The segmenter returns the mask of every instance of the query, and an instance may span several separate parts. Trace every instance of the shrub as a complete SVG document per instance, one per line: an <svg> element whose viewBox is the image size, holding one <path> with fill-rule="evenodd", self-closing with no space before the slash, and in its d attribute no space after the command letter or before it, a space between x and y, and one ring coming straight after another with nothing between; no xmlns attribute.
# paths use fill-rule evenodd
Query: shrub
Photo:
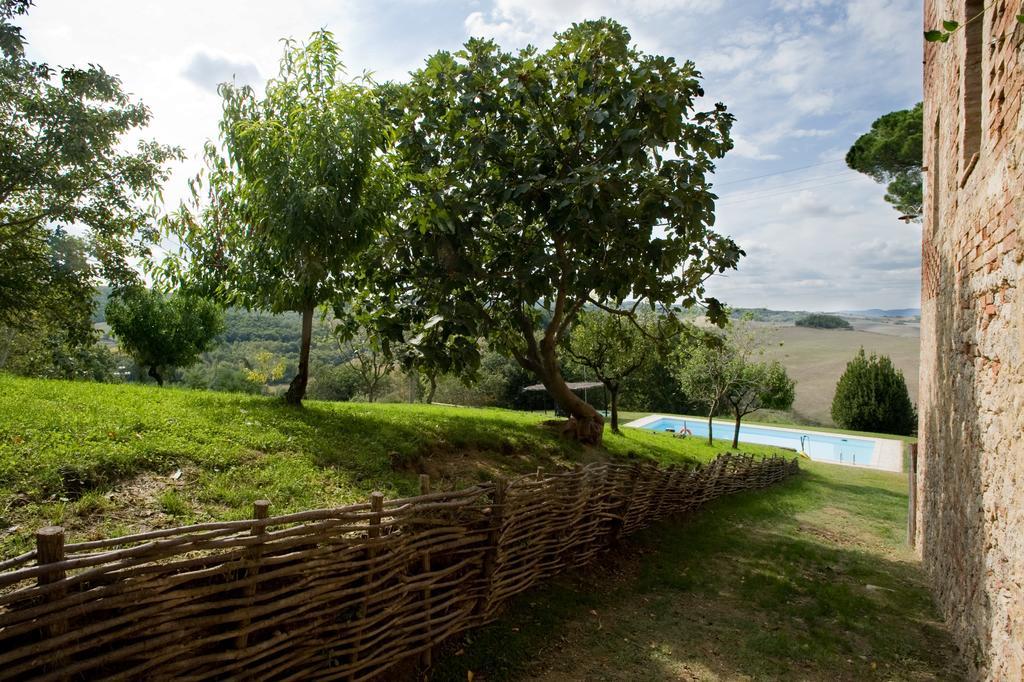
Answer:
<svg viewBox="0 0 1024 682"><path fill-rule="evenodd" d="M916 431L917 419L915 409L911 401L902 372L893 366L889 357L872 354L868 358L862 348L848 365L837 385L831 409L833 419L841 428L905 435L911 435Z"/></svg>
<svg viewBox="0 0 1024 682"><path fill-rule="evenodd" d="M817 313L813 313L802 317L796 320L795 326L825 329L836 329L853 330L852 325L846 320L840 317L833 315Z"/></svg>

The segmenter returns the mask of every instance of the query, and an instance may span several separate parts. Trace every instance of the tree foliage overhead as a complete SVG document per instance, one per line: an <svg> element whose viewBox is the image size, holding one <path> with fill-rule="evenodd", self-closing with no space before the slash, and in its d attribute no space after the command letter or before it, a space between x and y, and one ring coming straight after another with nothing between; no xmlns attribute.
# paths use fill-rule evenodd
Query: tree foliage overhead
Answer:
<svg viewBox="0 0 1024 682"><path fill-rule="evenodd" d="M147 125L151 116L144 104L132 100L122 89L120 80L99 66L54 68L25 58L24 37L12 20L29 9L29 1L0 0L0 203L0 324L21 327L32 324L33 312L46 306L52 285L51 240L54 228L77 226L83 233L91 266L113 284L127 284L137 279L130 262L146 255L157 234L150 209L167 174L168 163L180 157L178 149L140 140L134 150L127 150L123 138Z"/></svg>
<svg viewBox="0 0 1024 682"><path fill-rule="evenodd" d="M870 176L877 182L887 184L885 200L894 206L907 220L921 221L923 200L922 177L923 151L923 123L922 102L911 109L896 111L881 116L872 123L871 130L858 138L847 152L846 163L852 169Z"/></svg>
<svg viewBox="0 0 1024 682"><path fill-rule="evenodd" d="M133 357L139 365L149 368L149 375L162 387L164 371L178 367L186 367L196 362L201 354L212 347L215 339L224 329L222 312L212 301L183 294L176 294L166 297L160 292L139 287L133 287L111 298L106 307L106 318L122 350Z"/></svg>
<svg viewBox="0 0 1024 682"><path fill-rule="evenodd" d="M382 321L394 337L410 326L421 330L412 343L450 355L455 366L477 365L480 337L536 375L572 419L576 435L584 440L599 441L603 422L595 410L569 391L559 369L558 346L585 304L632 316L643 303L692 306L705 303L716 322L725 319L718 301L704 296L708 276L734 267L743 253L732 240L713 231L715 201L707 176L732 144L729 133L733 119L721 103L700 111L696 101L703 93L695 64L639 52L624 27L610 20L582 22L559 34L549 51L526 48L512 55L490 41L471 39L459 52L437 52L387 104L401 127L398 150L409 173L408 206L385 251L387 276L379 281Z"/></svg>
<svg viewBox="0 0 1024 682"><path fill-rule="evenodd" d="M158 269L160 278L198 289L228 304L277 312L294 310L304 315L299 370L286 396L290 403L300 403L308 380L308 358L313 315L316 307L350 298L358 275L357 261L393 209L393 173L381 151L389 144L388 127L369 84L345 81L338 47L329 31L318 31L303 45L288 41L277 78L268 81L263 98L249 87L222 83L223 113L220 128L220 146L207 144L207 196L201 198L199 182L193 184L194 206L181 208L168 222L171 234L182 242L181 252Z"/></svg>
<svg viewBox="0 0 1024 682"><path fill-rule="evenodd" d="M915 432L917 424L916 412L911 400L902 371L896 368L888 356L879 356L873 353L868 357L862 348L848 364L836 387L831 410L833 420L842 428L863 431L910 435Z"/></svg>

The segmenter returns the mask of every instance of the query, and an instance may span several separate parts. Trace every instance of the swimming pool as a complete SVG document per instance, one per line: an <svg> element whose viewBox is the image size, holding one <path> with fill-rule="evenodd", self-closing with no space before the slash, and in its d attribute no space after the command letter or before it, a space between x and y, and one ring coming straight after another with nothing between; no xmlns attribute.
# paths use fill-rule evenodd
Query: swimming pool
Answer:
<svg viewBox="0 0 1024 682"><path fill-rule="evenodd" d="M823 432L741 425L739 442L779 446L806 453L812 460L866 466L876 466L876 440L851 436L830 435ZM695 437L707 437L708 429L707 419L688 419L652 415L626 425L656 431L675 431L685 425ZM713 436L719 439L732 439L734 423L714 421Z"/></svg>

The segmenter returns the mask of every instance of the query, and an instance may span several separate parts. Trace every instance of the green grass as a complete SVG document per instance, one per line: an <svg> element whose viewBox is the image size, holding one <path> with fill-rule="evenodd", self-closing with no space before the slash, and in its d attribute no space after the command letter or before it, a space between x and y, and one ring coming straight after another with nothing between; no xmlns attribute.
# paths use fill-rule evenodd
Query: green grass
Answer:
<svg viewBox="0 0 1024 682"><path fill-rule="evenodd" d="M468 670L486 680L675 680L679 679L908 680L958 679L951 642L937 615L914 557L905 544L906 476L820 464L808 464L801 475L772 488L721 499L686 520L669 520L641 533L593 567L561 577L544 588L519 597L496 623L469 634L438 657L437 680L466 680Z"/></svg>
<svg viewBox="0 0 1024 682"><path fill-rule="evenodd" d="M362 501L374 489L391 496L416 494L419 473L429 473L435 490L460 488L491 477L565 468L577 463L632 455L666 464L690 460L705 461L729 447L726 441L710 447L698 439L675 439L663 434L628 429L622 436L607 433L603 449L586 448L563 440L538 415L500 410L398 404L310 403L303 409L288 408L277 399L169 388L23 379L0 375L0 556L28 550L34 529L50 523L63 524L74 541L202 520L245 518L255 499L270 499L273 514ZM766 446L743 446L745 452L770 453L778 450Z"/></svg>
<svg viewBox="0 0 1024 682"><path fill-rule="evenodd" d="M628 540L624 547L593 565L518 597L498 623L469 633L435 657L434 679L466 680L468 670L487 680L782 679L839 680L956 678L949 640L938 621L916 562L905 545L906 476L804 462L805 472L779 486L721 499L688 519L663 523ZM255 499L270 498L273 513L354 502L379 489L390 496L416 494L418 473L430 473L435 489L459 488L490 477L564 468L583 462L634 457L665 463L708 460L728 446L629 428L621 435L606 434L603 448L587 448L559 438L541 415L498 410L398 404L310 403L300 411L268 398L148 387L0 378L0 557L29 549L34 528L53 522L66 526L73 541L206 520L246 517ZM742 449L765 454L779 451L762 445Z"/></svg>

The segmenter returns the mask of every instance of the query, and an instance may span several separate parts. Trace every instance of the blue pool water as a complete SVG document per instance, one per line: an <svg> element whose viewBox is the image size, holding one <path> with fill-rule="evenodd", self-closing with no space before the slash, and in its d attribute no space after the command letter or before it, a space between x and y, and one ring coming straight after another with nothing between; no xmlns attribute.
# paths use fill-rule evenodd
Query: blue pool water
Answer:
<svg viewBox="0 0 1024 682"><path fill-rule="evenodd" d="M739 441L744 442L784 447L805 452L811 459L815 460L863 465L872 465L874 461L875 442L867 439L829 435L814 431L800 432L741 425ZM675 418L661 418L638 427L655 431L675 431L684 425L692 431L694 437L707 437L708 425L706 420L699 420ZM715 421L713 434L715 438L732 440L734 425Z"/></svg>

